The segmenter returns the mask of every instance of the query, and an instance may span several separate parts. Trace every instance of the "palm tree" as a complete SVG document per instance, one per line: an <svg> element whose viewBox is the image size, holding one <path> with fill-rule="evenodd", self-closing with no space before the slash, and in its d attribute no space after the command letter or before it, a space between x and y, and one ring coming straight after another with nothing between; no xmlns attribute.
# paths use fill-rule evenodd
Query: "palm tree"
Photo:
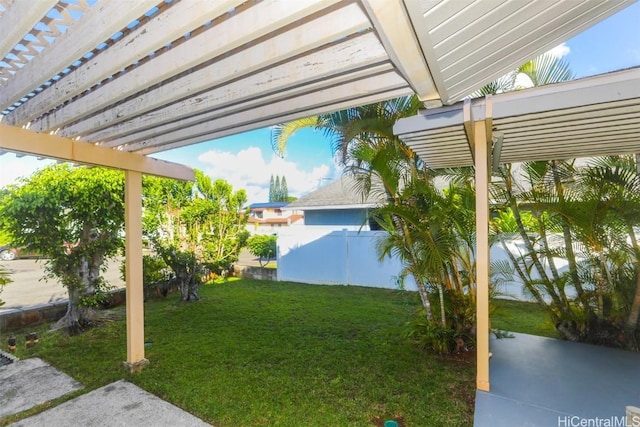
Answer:
<svg viewBox="0 0 640 427"><path fill-rule="evenodd" d="M387 234L380 242L378 249L381 258L394 253L404 262L403 276L411 275L415 278L428 321L435 321L431 308L430 295L437 290L440 309L439 325L446 328L445 295L473 295L474 274L473 205L473 187L464 179L456 180L446 192L438 191L433 184L434 172L425 167L412 150L393 134L393 124L400 118L416 114L422 104L415 96L411 96L303 119L277 126L272 131L272 147L283 156L289 138L299 129L311 127L321 131L331 139L334 152L346 171L355 177L359 191L365 196L375 191L382 191L388 203L374 214ZM482 89L486 93L513 89L518 82L517 75L524 73L536 84L553 79L570 78L566 65L558 60L544 57L524 66L499 81Z"/></svg>
<svg viewBox="0 0 640 427"><path fill-rule="evenodd" d="M573 161L526 162L516 176L511 165L503 165L499 173L503 181L491 189L494 199L503 201L502 211L513 216L517 231L525 245L527 251L519 256L509 253L516 274L520 277L536 300L546 308L562 337L575 340L604 341L618 345L613 318L625 316L626 346L638 348L636 336L640 314L640 276L638 272L638 242L633 227L638 225L639 191L637 186L639 170L633 158L610 157L605 159L597 159L589 168L576 168ZM534 86L550 84L573 79L568 63L547 54L526 63L497 81L486 86L471 96L477 96ZM504 222L494 221L492 225L498 239L504 244ZM554 258L563 258L568 262L568 272L560 273ZM527 227L522 219L526 212L533 212L534 225ZM555 232L565 243L560 247L551 243ZM575 291L575 297L569 297L566 291L572 287Z"/></svg>
<svg viewBox="0 0 640 427"><path fill-rule="evenodd" d="M639 343L636 335L639 328L640 312L640 246L638 242L636 229L640 224L640 174L636 171L633 156L612 156L593 159L588 167L582 169L578 176L583 195L582 204L577 215L571 216L575 221L573 228L580 239L594 256L591 265L595 282L601 284L607 292L602 297L608 299L607 307L610 312L604 312L604 300L600 308L601 315L607 319L625 317L624 327L627 347L637 349Z"/></svg>
<svg viewBox="0 0 640 427"><path fill-rule="evenodd" d="M462 285L472 280L473 274L464 277L460 272L460 266L472 268L473 258L468 249L473 247L473 231L463 227L474 222L466 220L453 221L463 213L460 194L453 186L447 194L437 190L432 181L433 174L417 157L414 152L393 134L393 125L399 118L416 114L422 104L414 95L300 120L275 127L272 133L272 146L283 156L287 141L299 128L312 127L322 132L331 139L333 149L348 174L355 178L356 190L365 197L377 191L384 195L387 204L374 212L374 218L387 233L379 242L377 248L380 259L392 254L398 257L404 264L401 279L411 275L416 282L426 318L430 322L443 328L455 326L446 320L457 318L446 311L457 311L446 307L445 297L455 292L463 293L472 287ZM432 295L437 295L440 314L438 321L434 316L431 301ZM471 329L472 319L467 322L459 329ZM450 347L448 341L443 347Z"/></svg>

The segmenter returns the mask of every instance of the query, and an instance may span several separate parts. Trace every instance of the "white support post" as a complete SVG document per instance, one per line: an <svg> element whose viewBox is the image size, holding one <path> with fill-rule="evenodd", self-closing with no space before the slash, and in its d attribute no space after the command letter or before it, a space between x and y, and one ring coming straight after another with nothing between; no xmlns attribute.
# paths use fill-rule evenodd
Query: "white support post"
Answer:
<svg viewBox="0 0 640 427"><path fill-rule="evenodd" d="M142 257L142 176L141 172L125 171L125 222L126 240L125 244L126 266L126 318L127 340L127 360L123 363L132 372L141 371L149 362L144 356L144 311Z"/></svg>
<svg viewBox="0 0 640 427"><path fill-rule="evenodd" d="M489 142L486 132L486 123L482 121L472 122L474 136L476 193L476 282L477 286L476 293L477 344L477 390L490 391L489 370L489 249L489 193L488 189L489 179Z"/></svg>

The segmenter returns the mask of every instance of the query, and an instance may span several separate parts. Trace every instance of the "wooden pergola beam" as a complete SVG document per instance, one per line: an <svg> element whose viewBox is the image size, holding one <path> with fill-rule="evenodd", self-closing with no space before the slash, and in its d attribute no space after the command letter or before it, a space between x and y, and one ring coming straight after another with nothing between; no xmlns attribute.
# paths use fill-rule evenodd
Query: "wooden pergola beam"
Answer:
<svg viewBox="0 0 640 427"><path fill-rule="evenodd" d="M188 181L195 179L195 174L192 168L179 164L148 157L140 154L106 148L83 142L44 133L39 133L0 123L0 150L26 154L83 164L120 169L151 175Z"/></svg>

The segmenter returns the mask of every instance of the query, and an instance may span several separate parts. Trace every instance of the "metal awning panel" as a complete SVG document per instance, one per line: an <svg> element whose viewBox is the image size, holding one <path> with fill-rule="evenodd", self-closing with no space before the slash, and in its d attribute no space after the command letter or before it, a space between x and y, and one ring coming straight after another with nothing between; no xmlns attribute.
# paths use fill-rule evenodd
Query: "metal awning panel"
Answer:
<svg viewBox="0 0 640 427"><path fill-rule="evenodd" d="M413 24L444 103L451 104L464 98L472 92L471 88L477 88L504 75L530 59L556 46L579 32L628 5L630 3L601 1L595 2L578 2L568 1L546 2L541 1L525 2L494 0L468 1L451 0L406 2Z"/></svg>
<svg viewBox="0 0 640 427"><path fill-rule="evenodd" d="M484 120L491 117L493 135L502 135L501 162L560 159L617 154L631 154L640 152L640 67L568 82L491 96L491 116L487 115L485 102L481 99L471 101L472 120ZM397 122L394 130L430 167L455 166L469 166L473 164L466 134L462 131L465 119L460 113L463 107L460 103L450 107L432 110ZM468 158L461 157L461 153L466 146Z"/></svg>

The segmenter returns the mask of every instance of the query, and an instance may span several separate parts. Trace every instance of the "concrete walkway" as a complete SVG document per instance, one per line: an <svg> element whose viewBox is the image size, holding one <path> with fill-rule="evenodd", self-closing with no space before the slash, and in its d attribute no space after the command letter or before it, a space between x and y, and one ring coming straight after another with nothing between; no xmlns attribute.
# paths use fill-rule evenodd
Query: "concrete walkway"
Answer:
<svg viewBox="0 0 640 427"><path fill-rule="evenodd" d="M210 426L200 419L128 382L121 380L68 401L34 416L22 420L11 425L16 427L49 426L68 426L81 425L85 427L112 427L132 426L139 427Z"/></svg>
<svg viewBox="0 0 640 427"><path fill-rule="evenodd" d="M491 392L476 391L476 398L474 422L475 427L561 426L616 425L624 419L626 405L640 406L640 354L617 349L522 334L513 334L516 338L492 339L490 345L493 356L490 361Z"/></svg>
<svg viewBox="0 0 640 427"><path fill-rule="evenodd" d="M0 418L9 415L17 413L62 396L76 390L83 388L81 384L38 358L32 358L13 362L0 368Z"/></svg>
<svg viewBox="0 0 640 427"><path fill-rule="evenodd" d="M138 427L145 426L153 427L160 426L209 426L202 420L138 387L131 383L121 380L72 399L38 414L19 421L11 426L47 426L47 427L80 425L89 427L132 426ZM0 422L3 417L21 412L83 388L82 384L37 358L21 360L0 367Z"/></svg>

